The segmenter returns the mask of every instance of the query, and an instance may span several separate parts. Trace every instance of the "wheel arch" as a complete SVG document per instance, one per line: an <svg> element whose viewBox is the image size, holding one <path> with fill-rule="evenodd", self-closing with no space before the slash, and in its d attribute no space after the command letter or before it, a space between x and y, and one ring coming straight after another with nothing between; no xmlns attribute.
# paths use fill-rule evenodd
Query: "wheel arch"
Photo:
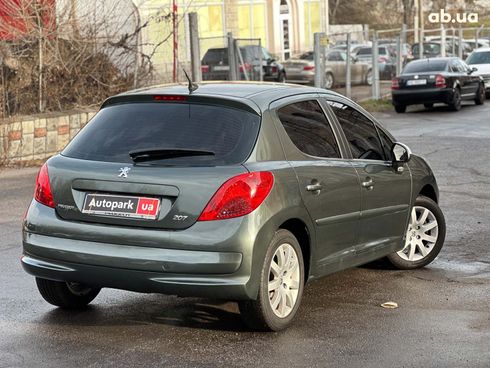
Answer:
<svg viewBox="0 0 490 368"><path fill-rule="evenodd" d="M302 250L305 270L305 281L307 281L309 277L311 268L311 258L312 254L311 249L311 237L310 232L307 225L301 220L297 218L292 218L285 221L280 225L278 229L282 229L290 231L294 235L298 241Z"/></svg>
<svg viewBox="0 0 490 368"><path fill-rule="evenodd" d="M436 192L434 188L431 184L427 184L420 190L419 194L427 197L431 199L435 202L438 203L438 197Z"/></svg>

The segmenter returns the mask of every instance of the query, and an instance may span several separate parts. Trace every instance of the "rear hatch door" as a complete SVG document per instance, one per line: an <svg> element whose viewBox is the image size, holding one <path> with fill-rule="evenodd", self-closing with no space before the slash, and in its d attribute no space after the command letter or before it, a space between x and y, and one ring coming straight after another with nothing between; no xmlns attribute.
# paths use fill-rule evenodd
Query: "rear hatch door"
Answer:
<svg viewBox="0 0 490 368"><path fill-rule="evenodd" d="M168 101L141 102L110 105L102 109L94 118L74 139L61 154L50 160L48 168L58 215L66 220L90 222L116 225L170 229L181 229L191 226L197 219L212 196L225 181L234 176L247 171L242 164L247 159L254 147L260 126L260 115L249 110L215 104ZM135 161L130 157L129 152L159 152L154 156L150 154Z"/></svg>

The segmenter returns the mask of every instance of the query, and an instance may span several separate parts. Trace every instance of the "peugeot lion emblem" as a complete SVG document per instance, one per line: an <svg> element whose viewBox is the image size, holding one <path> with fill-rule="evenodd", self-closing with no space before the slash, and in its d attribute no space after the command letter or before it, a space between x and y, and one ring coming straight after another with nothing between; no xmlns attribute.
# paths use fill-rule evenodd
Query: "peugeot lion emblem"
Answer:
<svg viewBox="0 0 490 368"><path fill-rule="evenodd" d="M131 169L130 167L122 167L124 168L120 168L119 171L120 172L118 176L119 177L123 178L127 178L128 176L128 174Z"/></svg>

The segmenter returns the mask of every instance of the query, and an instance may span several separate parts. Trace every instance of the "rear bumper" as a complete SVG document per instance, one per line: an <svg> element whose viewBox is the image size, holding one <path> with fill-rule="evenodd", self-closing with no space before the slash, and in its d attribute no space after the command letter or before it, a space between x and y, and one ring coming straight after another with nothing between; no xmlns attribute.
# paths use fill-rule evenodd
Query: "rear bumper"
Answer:
<svg viewBox="0 0 490 368"><path fill-rule="evenodd" d="M173 295L202 297L233 300L250 299L250 291L247 286L248 278L240 275L207 275L162 273L120 268L109 267L75 263L57 260L47 259L24 253L21 259L22 265L25 271L34 276L51 280L80 282L89 285L100 287L106 287L146 293L159 293Z"/></svg>
<svg viewBox="0 0 490 368"><path fill-rule="evenodd" d="M287 82L289 83L304 84L313 84L315 76L314 77L314 72L308 71L304 71L306 72L299 72L301 73L295 72L287 72Z"/></svg>
<svg viewBox="0 0 490 368"><path fill-rule="evenodd" d="M443 89L439 88L430 88L424 89L396 90L392 91L392 100L394 105L408 105L430 103L451 103L453 96L453 92L451 88L447 88Z"/></svg>
<svg viewBox="0 0 490 368"><path fill-rule="evenodd" d="M108 287L140 292L152 292L184 296L193 296L239 300L256 298L258 287L258 281L252 266L254 256L263 258L263 254L254 247L256 242L264 242L257 233L251 232L247 217L213 222L197 223L185 230L173 231L121 227L69 221L59 218L53 209L32 201L25 220L23 230L23 246L22 267L30 274L37 277L60 281L73 281L101 287Z"/></svg>

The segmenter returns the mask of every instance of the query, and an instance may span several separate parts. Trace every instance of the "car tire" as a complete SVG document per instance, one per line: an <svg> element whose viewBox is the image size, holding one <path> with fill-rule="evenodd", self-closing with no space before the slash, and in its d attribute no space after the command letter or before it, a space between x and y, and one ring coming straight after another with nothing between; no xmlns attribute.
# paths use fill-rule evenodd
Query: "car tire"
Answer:
<svg viewBox="0 0 490 368"><path fill-rule="evenodd" d="M433 109L434 105L433 103L424 103L424 106L425 108L430 110Z"/></svg>
<svg viewBox="0 0 490 368"><path fill-rule="evenodd" d="M407 107L405 106L407 105L394 105L395 111L398 113L405 113Z"/></svg>
<svg viewBox="0 0 490 368"><path fill-rule="evenodd" d="M450 102L449 105L450 109L454 111L458 111L461 110L461 103L462 101L461 96L461 92L459 88L456 88L453 93L452 100L451 104Z"/></svg>
<svg viewBox="0 0 490 368"><path fill-rule="evenodd" d="M280 72L277 79L277 82L282 83L286 82L286 75L284 71L282 72Z"/></svg>
<svg viewBox="0 0 490 368"><path fill-rule="evenodd" d="M86 307L99 293L101 289L99 288L89 287L82 284L76 283L61 282L39 278L36 278L36 284L41 295L48 303L66 309L81 309Z"/></svg>
<svg viewBox="0 0 490 368"><path fill-rule="evenodd" d="M276 232L268 247L262 267L258 296L256 300L239 301L239 309L244 323L253 330L266 331L280 331L289 326L297 312L301 301L304 285L304 263L301 248L295 236L289 231L282 229Z"/></svg>
<svg viewBox="0 0 490 368"><path fill-rule="evenodd" d="M328 71L325 75L325 89L330 89L334 86L335 82L335 80L333 74L329 72Z"/></svg>
<svg viewBox="0 0 490 368"><path fill-rule="evenodd" d="M365 84L371 86L373 82L373 78L372 69L369 69L366 74L365 80Z"/></svg>
<svg viewBox="0 0 490 368"><path fill-rule="evenodd" d="M391 264L399 269L406 270L421 268L432 262L438 255L443 245L445 239L446 229L444 215L436 202L429 198L421 195L417 197L411 212L409 223L405 238L405 245L403 249L390 255L387 257Z"/></svg>
<svg viewBox="0 0 490 368"><path fill-rule="evenodd" d="M485 88L486 87L482 84L480 84L474 101L476 105L480 105L484 104L486 95Z"/></svg>

